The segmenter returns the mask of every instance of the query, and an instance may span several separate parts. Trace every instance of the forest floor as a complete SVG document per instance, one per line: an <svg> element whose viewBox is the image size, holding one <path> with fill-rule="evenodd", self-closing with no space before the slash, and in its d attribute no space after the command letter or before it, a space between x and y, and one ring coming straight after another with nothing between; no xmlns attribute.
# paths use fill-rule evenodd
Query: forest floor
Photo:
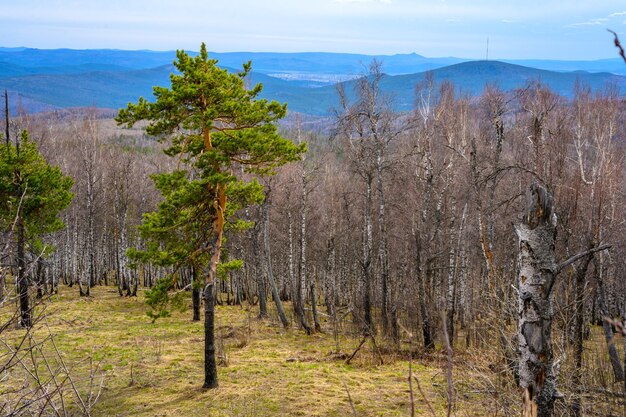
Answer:
<svg viewBox="0 0 626 417"><path fill-rule="evenodd" d="M428 354L415 354L411 364L414 378L409 386L408 343L399 351L379 340L376 346L367 341L348 365L346 361L363 340L350 323L335 333L331 323L322 321L323 332L308 336L293 326L285 330L276 319L258 319L258 306L217 306L216 318L219 389L203 390L203 323L191 321L190 299L186 311L174 311L171 316L151 323L141 290L138 297L120 297L115 287L94 287L89 298L78 297L78 289L61 286L59 294L53 295L37 308L39 320L30 334L14 326L1 329L0 360L7 356L2 347L15 346L26 334L38 357L21 357L38 362L38 378L50 381L44 367L51 366L58 380L64 379L64 400L68 409L80 410L73 391L78 391L93 416L410 416L412 404L416 415L447 416L446 354L441 346ZM486 340L466 351L462 334L455 342L452 375L454 386L453 416L511 416L519 414L519 393L504 362L496 357L497 342ZM600 327L587 345L585 360L589 374L584 395L584 415L607 416L625 415L621 385L613 383ZM11 387L30 378L14 370L0 374L0 415L4 415L2 401L8 399ZM568 416L573 390L566 378L560 382L567 399L557 404L557 416ZM566 363L561 369L562 376L572 374ZM58 372L61 365L70 372ZM8 312L0 311L2 320Z"/></svg>
<svg viewBox="0 0 626 417"><path fill-rule="evenodd" d="M334 337L330 324L323 322L324 332L308 336L296 328L283 329L278 321L257 319L258 307L219 306L216 315L220 387L214 390L203 390L203 322L191 322L191 310L173 312L171 316L153 323L147 315L142 293L136 298L120 297L114 287L95 287L90 298L78 297L78 289L61 286L59 295L52 295L46 303L44 319L38 324L41 339L46 331L51 334L83 398L94 397L103 387L92 411L95 416L409 416L411 407L410 389L407 379L409 368L408 359L382 352L384 364L369 341L348 365L345 360L361 342L359 335ZM415 415L431 415L429 403L437 415L446 415L446 401L445 355L442 351L412 362ZM455 354L453 376L456 391L454 406L457 415L484 415L489 399L471 388L474 379L462 354ZM12 329L2 336L15 337L24 330ZM422 395L415 382L421 383Z"/></svg>

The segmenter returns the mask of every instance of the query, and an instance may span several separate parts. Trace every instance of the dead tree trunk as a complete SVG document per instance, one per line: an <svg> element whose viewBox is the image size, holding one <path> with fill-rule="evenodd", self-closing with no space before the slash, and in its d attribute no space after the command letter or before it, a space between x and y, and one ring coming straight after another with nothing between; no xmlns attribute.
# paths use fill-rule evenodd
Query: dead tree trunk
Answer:
<svg viewBox="0 0 626 417"><path fill-rule="evenodd" d="M519 242L518 262L519 266L518 284L519 304L518 310L519 314L518 329L520 360L519 366L520 386L523 390L523 417L552 417L556 390L551 339L551 329L553 314L553 299L552 290L557 271L555 257L556 218L553 197L546 189L538 185L533 185L530 189L529 204L522 223L515 226Z"/></svg>
<svg viewBox="0 0 626 417"><path fill-rule="evenodd" d="M555 399L561 396L555 387L556 377L553 367L553 359L551 339L551 329L553 314L553 296L552 291L556 276L569 265L596 252L610 248L610 245L602 245L573 256L557 265L555 260L556 216L554 212L554 203L552 195L542 186L533 184L530 189L528 207L521 224L515 226L519 242L518 263L519 267L518 284L519 307L518 332L520 359L519 368L520 386L523 390L523 417L552 417Z"/></svg>

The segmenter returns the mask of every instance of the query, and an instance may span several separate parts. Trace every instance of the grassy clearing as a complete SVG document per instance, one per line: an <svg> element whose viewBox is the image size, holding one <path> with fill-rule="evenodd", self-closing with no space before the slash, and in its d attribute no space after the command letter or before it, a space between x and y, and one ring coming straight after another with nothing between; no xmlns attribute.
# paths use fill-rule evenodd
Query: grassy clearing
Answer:
<svg viewBox="0 0 626 417"><path fill-rule="evenodd" d="M297 329L283 329L276 319L260 320L256 318L258 307L221 306L216 311L220 388L208 391L201 389L203 378L203 324L191 321L191 311L173 312L172 316L153 323L147 316L142 292L138 298L119 297L115 288L93 288L93 298L80 298L76 288L61 287L61 293L53 296L45 303L44 319L37 324L33 340L40 343L51 333L79 391L88 399L88 392L97 392L101 374L105 376L102 393L91 414L96 416L353 416L345 386L349 392L358 416L409 416L411 404L408 381L408 363L403 356L383 355L385 364L380 366L378 354L367 342L349 366L344 361L360 343L360 336L344 333L335 341L329 323L322 323L326 333L307 336ZM495 346L487 340L465 352L462 334L456 341L454 361L455 416L516 415L519 405L519 393ZM595 326L592 330L593 339L586 344L585 367L590 371L585 380L584 411L590 415L614 415L622 410L622 385L613 381L601 329ZM446 414L445 356L440 350L413 361L413 371L438 417ZM557 404L557 415L567 416L574 390L567 377L573 371L568 361L561 368L562 377L559 384L566 396L565 402ZM25 381L23 370L0 374L0 410L11 389ZM26 332L14 326L1 332L2 341L13 347ZM422 396L414 383L416 415L431 415ZM49 340L42 345L55 370L58 364L51 344ZM14 312L15 304L9 303L0 312L0 319ZM40 357L37 361L41 375L47 375ZM66 395L67 404L71 406L74 396ZM621 356L623 344L620 338L617 342ZM6 356L0 343L0 360Z"/></svg>
<svg viewBox="0 0 626 417"><path fill-rule="evenodd" d="M350 365L345 364L345 354L350 354L359 343L360 339L344 336L338 341L342 355L337 355L336 342L330 333L307 336L296 329L282 329L276 321L256 319L256 310L233 306L218 307L217 318L220 387L216 390L202 390L203 373L203 323L191 321L191 312L173 312L172 316L152 324L147 315L142 295L136 298L119 297L115 289L99 287L93 289L93 297L86 299L77 296L77 289L63 287L47 303L45 321L54 335L56 343L73 374L85 382L91 369L89 357L105 375L103 392L93 411L93 415L104 416L344 416L353 415L344 384L348 387L358 416L406 416L410 414L407 360L385 356L385 364L380 366L371 346L366 346ZM442 362L440 358L426 362L414 361L413 369L428 399L439 415L445 415L445 381ZM485 415L480 396L458 393L456 408L462 411L462 415ZM462 389L464 383L470 384L462 355L455 362L455 382ZM415 387L416 415L426 414L428 410L422 397ZM8 338L19 337L23 330L13 329L5 333Z"/></svg>

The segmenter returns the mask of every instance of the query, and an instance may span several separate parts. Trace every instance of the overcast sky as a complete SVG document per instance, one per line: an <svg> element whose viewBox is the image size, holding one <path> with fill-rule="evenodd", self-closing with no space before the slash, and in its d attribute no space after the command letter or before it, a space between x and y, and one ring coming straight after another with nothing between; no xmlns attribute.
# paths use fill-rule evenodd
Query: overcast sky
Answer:
<svg viewBox="0 0 626 417"><path fill-rule="evenodd" d="M469 58L485 58L489 38L489 58L596 59L617 57L608 28L616 30L626 42L626 1L604 0L292 0L0 0L0 46L10 47L63 48L88 49L99 48L169 50L176 49L197 50L203 40L211 51L261 51L284 52L310 51L346 52L372 54L416 53L431 57L450 56Z"/></svg>

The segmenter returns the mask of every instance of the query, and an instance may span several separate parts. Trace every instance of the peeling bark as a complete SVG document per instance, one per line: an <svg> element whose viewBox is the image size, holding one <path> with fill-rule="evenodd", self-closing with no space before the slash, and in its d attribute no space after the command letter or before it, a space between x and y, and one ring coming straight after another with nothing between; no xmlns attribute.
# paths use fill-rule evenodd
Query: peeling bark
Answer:
<svg viewBox="0 0 626 417"><path fill-rule="evenodd" d="M556 220L552 195L542 186L532 185L530 191L529 206L523 222L515 227L519 242L518 262L519 266L518 284L519 294L519 315L518 330L520 358L519 368L520 386L523 390L523 417L552 417L556 390L555 385L556 376L553 369L553 356L551 340L551 329L553 314L553 298L552 291L557 269L555 258Z"/></svg>

